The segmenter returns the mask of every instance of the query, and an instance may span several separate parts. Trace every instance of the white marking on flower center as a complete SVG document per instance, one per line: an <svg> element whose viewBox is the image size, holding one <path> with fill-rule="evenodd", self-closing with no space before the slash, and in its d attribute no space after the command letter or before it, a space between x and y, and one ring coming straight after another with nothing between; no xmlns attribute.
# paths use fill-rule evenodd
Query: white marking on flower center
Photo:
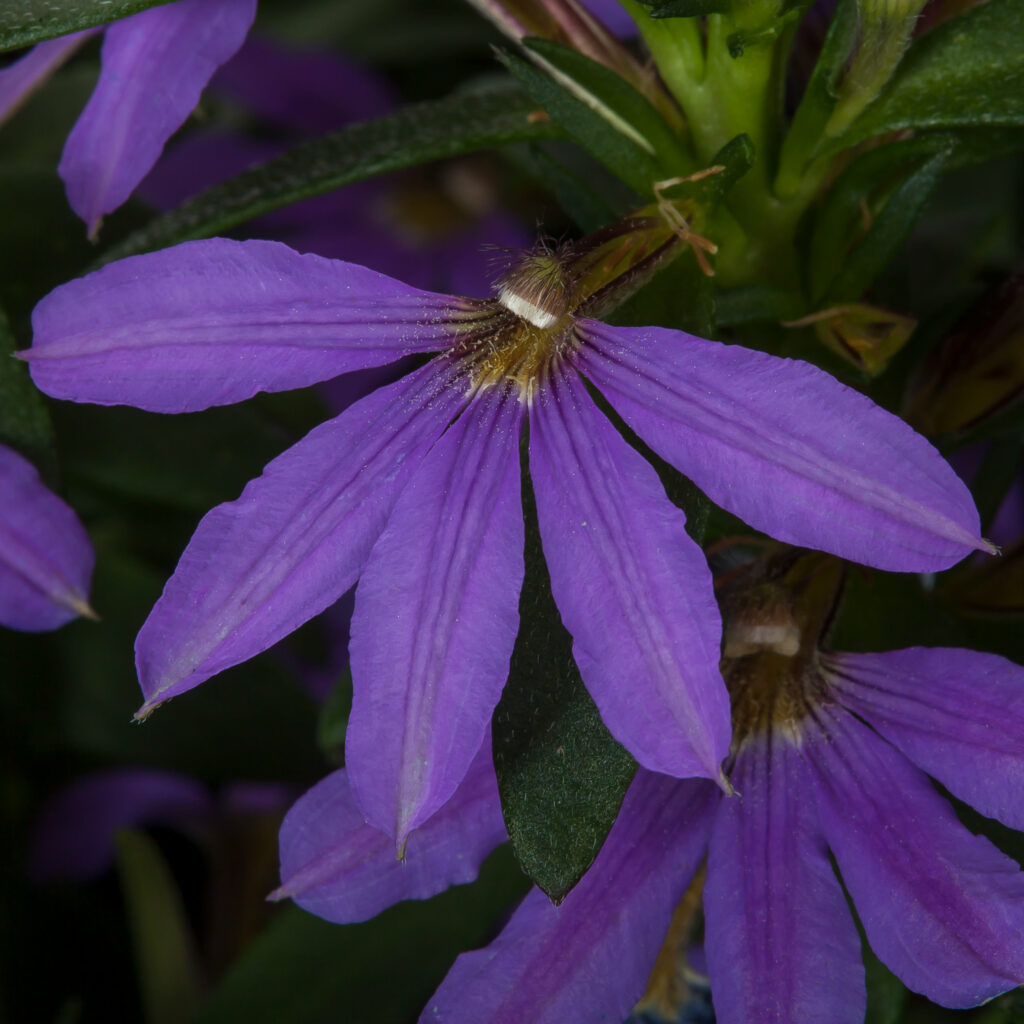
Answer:
<svg viewBox="0 0 1024 1024"><path fill-rule="evenodd" d="M517 294L506 286L501 288L497 300L504 308L538 328L545 329L553 327L558 321L558 317L530 301Z"/></svg>

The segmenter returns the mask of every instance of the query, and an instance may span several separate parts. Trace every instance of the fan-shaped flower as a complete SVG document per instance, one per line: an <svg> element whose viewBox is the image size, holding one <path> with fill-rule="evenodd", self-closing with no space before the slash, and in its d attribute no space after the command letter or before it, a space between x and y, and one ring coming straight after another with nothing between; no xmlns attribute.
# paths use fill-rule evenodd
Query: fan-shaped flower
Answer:
<svg viewBox="0 0 1024 1024"><path fill-rule="evenodd" d="M30 363L36 384L55 397L178 413L304 385L415 353L440 353L408 376L358 402L274 460L240 497L205 516L137 640L137 663L146 700L141 713L271 646L359 581L350 642L355 693L345 752L349 778L367 819L401 843L451 797L478 749L506 677L517 625L523 554L519 450L523 423L529 419L529 463L554 594L585 681L610 729L645 767L675 775L717 777L729 744L729 702L718 671L720 623L706 563L652 469L602 414L584 382L584 374L643 439L716 501L770 534L888 569L926 571L944 568L980 545L970 494L934 449L903 423L815 367L658 328L615 328L588 318L586 260L541 250L526 255L507 272L495 299L475 300L422 292L360 267L293 252L280 244L213 239L125 260L57 289L36 307Z"/></svg>

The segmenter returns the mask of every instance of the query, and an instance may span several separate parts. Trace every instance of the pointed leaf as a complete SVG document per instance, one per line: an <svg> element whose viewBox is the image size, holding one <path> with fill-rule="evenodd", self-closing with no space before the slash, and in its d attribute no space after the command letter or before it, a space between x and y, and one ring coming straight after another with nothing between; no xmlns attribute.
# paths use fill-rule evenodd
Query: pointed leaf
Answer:
<svg viewBox="0 0 1024 1024"><path fill-rule="evenodd" d="M647 99L623 78L607 67L568 47L543 39L528 39L523 42L526 47L592 97L600 106L618 117L647 143L667 176L683 173L694 166L694 156L678 133L672 129L659 112Z"/></svg>
<svg viewBox="0 0 1024 1024"><path fill-rule="evenodd" d="M920 37L910 49L885 93L830 147L833 152L873 136L899 130L967 126L1024 125L1024 56L1020 28L1024 14L1024 0L987 0Z"/></svg>
<svg viewBox="0 0 1024 1024"><path fill-rule="evenodd" d="M558 80L524 60L504 52L499 57L509 71L547 112L572 138L641 196L649 195L653 183L667 177L664 169L655 155L653 147L617 112L590 95L587 101L572 87L569 79Z"/></svg>
<svg viewBox="0 0 1024 1024"><path fill-rule="evenodd" d="M29 46L35 43L120 19L168 2L168 0L46 0L45 4L34 0L6 0L0 8L0 52Z"/></svg>
<svg viewBox="0 0 1024 1024"><path fill-rule="evenodd" d="M132 935L141 992L147 1024L170 1024L191 1019L199 1000L200 980L198 961L180 893L167 864L154 841L142 833L124 832L117 839L119 869Z"/></svg>
<svg viewBox="0 0 1024 1024"><path fill-rule="evenodd" d="M31 382L27 366L13 357L15 343L4 312L0 308L0 444L10 445L32 459L38 465L42 465L50 476L54 469L52 424L41 396Z"/></svg>
<svg viewBox="0 0 1024 1024"><path fill-rule="evenodd" d="M443 99L411 105L384 117L356 124L296 146L286 152L204 192L136 232L103 254L103 262L188 240L212 236L259 215L366 178L431 161L513 143L560 136L562 132L547 119L530 118L537 106L517 87L507 81L471 90L459 91Z"/></svg>
<svg viewBox="0 0 1024 1024"><path fill-rule="evenodd" d="M520 627L512 657L508 681L493 720L494 759L505 821L518 859L529 877L557 903L571 890L594 860L615 820L637 764L608 731L585 688L572 655L572 639L562 623L551 593L549 574L543 557L533 494L528 472L522 473L526 535L526 574L519 603Z"/></svg>

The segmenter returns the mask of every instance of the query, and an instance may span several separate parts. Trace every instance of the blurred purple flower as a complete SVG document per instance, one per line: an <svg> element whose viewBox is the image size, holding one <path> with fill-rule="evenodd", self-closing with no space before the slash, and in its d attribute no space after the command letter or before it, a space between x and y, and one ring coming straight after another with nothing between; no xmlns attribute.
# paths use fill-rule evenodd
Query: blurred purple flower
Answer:
<svg viewBox="0 0 1024 1024"><path fill-rule="evenodd" d="M1016 829L1024 827L1024 670L998 657L964 650L916 648L884 654L830 654L738 743L731 774L739 795L727 799L703 781L678 781L640 769L613 828L590 871L557 908L535 888L489 948L462 955L421 1016L421 1022L459 1021L550 1024L622 1019L641 996L674 909L704 856L709 858L704 895L705 941L717 1021L726 1024L862 1024L866 1001L860 938L829 857L831 851L875 953L912 989L945 1006L968 1008L1024 982L1024 877L1014 861L965 828L923 772L928 772L960 798ZM395 862L387 840L364 825L340 771L302 798L286 817L281 834L282 886L277 893L334 922L358 921L402 898L421 898L474 876L486 853L500 841L498 801L494 782L470 781L409 844L408 875Z"/></svg>
<svg viewBox="0 0 1024 1024"><path fill-rule="evenodd" d="M483 247L520 248L529 241L520 223L499 209L486 169L477 161L465 159L442 163L428 179L426 171L401 173L359 183L293 204L253 220L246 229L251 236L281 240L298 251L358 262L421 288L471 295L490 290L493 276ZM210 87L255 115L274 132L275 142L221 129L204 129L170 149L141 185L140 195L161 209L172 208L198 192L270 158L287 145L341 128L352 122L382 116L398 106L398 98L382 76L328 52L290 49L282 44L252 38L215 76Z"/></svg>
<svg viewBox="0 0 1024 1024"><path fill-rule="evenodd" d="M96 617L88 605L89 584L94 563L94 552L85 530L70 507L45 487L31 463L8 447L0 445L0 625L24 631L42 631L54 629L81 615Z"/></svg>
<svg viewBox="0 0 1024 1024"><path fill-rule="evenodd" d="M102 217L122 204L153 166L170 136L179 128L197 104L202 91L216 69L238 50L255 17L256 0L178 0L112 23L104 31L100 80L67 140L59 168L72 207L94 236ZM0 121L9 113L90 34L82 33L42 43L19 61L0 71Z"/></svg>
<svg viewBox="0 0 1024 1024"><path fill-rule="evenodd" d="M279 783L235 782L225 786L216 798L203 783L189 776L148 768L120 768L91 773L69 784L44 803L34 825L30 850L30 871L36 881L85 880L100 875L115 863L115 837L120 830L149 825L168 826L186 834L199 834L220 816L245 817L278 814L293 797L294 788Z"/></svg>
<svg viewBox="0 0 1024 1024"><path fill-rule="evenodd" d="M601 414L583 383L584 372L640 436L717 502L774 536L896 571L943 569L980 545L970 493L934 449L902 422L813 366L658 328L615 328L573 314L578 303L557 253L528 253L508 273L496 299L472 300L423 292L355 265L298 255L280 244L212 239L125 260L57 289L36 307L30 364L37 386L55 397L178 413L238 401L255 393L299 387L414 353L441 353L405 377L361 400L274 460L237 501L218 506L201 523L137 640L137 663L146 700L140 714L264 650L332 603L359 578L350 647L355 690L345 749L349 778L368 821L402 842L451 797L478 749L503 686L518 626L518 595L524 569L518 442L525 417L530 419L530 466L553 590L585 681L611 731L647 767L674 775L718 777L729 742L728 699L718 670L720 622L706 563L652 469Z"/></svg>

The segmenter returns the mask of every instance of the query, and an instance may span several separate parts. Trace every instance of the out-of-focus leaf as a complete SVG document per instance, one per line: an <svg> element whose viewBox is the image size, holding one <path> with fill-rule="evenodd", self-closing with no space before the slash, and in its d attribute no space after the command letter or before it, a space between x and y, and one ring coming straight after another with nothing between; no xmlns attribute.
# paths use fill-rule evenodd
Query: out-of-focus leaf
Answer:
<svg viewBox="0 0 1024 1024"><path fill-rule="evenodd" d="M935 129L959 126L1024 126L1024 48L1021 44L1021 26L1024 21L1024 0L988 0L949 20L914 42L884 93L829 148L834 151L879 134L908 129Z"/></svg>
<svg viewBox="0 0 1024 1024"><path fill-rule="evenodd" d="M250 947L200 1009L194 1024L221 1024L226 1021L244 1021L248 1024L375 1024L414 1020L460 951L485 944L493 934L502 914L527 887L507 847L502 847L487 859L476 884L453 888L427 901L405 901L366 923L344 926L329 924L297 908L286 909Z"/></svg>
<svg viewBox="0 0 1024 1024"><path fill-rule="evenodd" d="M0 299L18 335L25 327L29 311L39 298L58 284L77 274L93 253L81 222L68 207L63 186L54 169L30 164L0 168Z"/></svg>
<svg viewBox="0 0 1024 1024"><path fill-rule="evenodd" d="M952 433L969 429L1005 409L1024 395L1024 271L987 292L958 322L952 331L928 353L911 385L903 411L905 416L914 426L928 434Z"/></svg>
<svg viewBox="0 0 1024 1024"><path fill-rule="evenodd" d="M185 913L175 881L155 842L140 832L124 831L116 837L118 866L133 942L146 1024L180 1024L191 1019L200 999L200 981L198 963Z"/></svg>
<svg viewBox="0 0 1024 1024"><path fill-rule="evenodd" d="M126 530L121 523L108 521L93 529L98 554L91 598L101 617L100 623L74 622L48 640L48 676L60 682L55 708L62 747L106 762L150 765L222 782L243 779L306 783L322 774L325 766L315 747L316 710L307 695L270 652L219 675L195 691L168 703L141 725L131 719L141 700L133 660L133 639L160 592L165 576L120 550ZM161 530L162 521L149 520L149 529Z"/></svg>
<svg viewBox="0 0 1024 1024"><path fill-rule="evenodd" d="M0 442L16 449L37 464L51 478L54 470L53 436L52 425L42 398L31 382L26 365L13 357L14 343L4 311L0 308Z"/></svg>
<svg viewBox="0 0 1024 1024"><path fill-rule="evenodd" d="M908 992L904 985L882 963L869 948L865 946L864 957L867 991L867 1005L864 1024L899 1024L908 996Z"/></svg>
<svg viewBox="0 0 1024 1024"><path fill-rule="evenodd" d="M798 318L804 302L800 296L792 292L769 286L751 286L722 291L716 295L715 312L718 325L723 327L766 322L778 322Z"/></svg>
<svg viewBox="0 0 1024 1024"><path fill-rule="evenodd" d="M947 167L955 142L922 155L914 139L895 153L882 150L864 156L838 180L816 223L807 266L813 300L818 305L827 305L859 298L883 269L910 233L940 175ZM889 194L881 198L882 206L873 212L868 196L878 203L877 191L880 174L890 179L898 174L898 183ZM859 210L862 220L861 226L855 222ZM854 243L850 235L862 234Z"/></svg>
<svg viewBox="0 0 1024 1024"><path fill-rule="evenodd" d="M639 135L656 158L666 177L686 173L695 167L695 158L677 132L673 130L654 106L626 80L605 66L568 47L543 39L527 39L524 43L529 50L574 83L583 93L592 98L594 107L613 125L615 118Z"/></svg>
<svg viewBox="0 0 1024 1024"><path fill-rule="evenodd" d="M537 117L536 105L515 85L505 80L470 89L462 89L443 99L412 104L382 118L354 124L317 139L301 143L282 154L192 198L104 252L102 262L224 232L238 224L291 203L378 175L428 162L513 143L562 136L561 130L546 117Z"/></svg>
<svg viewBox="0 0 1024 1024"><path fill-rule="evenodd" d="M0 52L28 46L41 41L114 21L167 2L169 0L41 0L5 0L0 6Z"/></svg>
<svg viewBox="0 0 1024 1024"><path fill-rule="evenodd" d="M1002 551L999 557L975 563L950 579L942 588L943 595L959 609L974 614L1018 617L1024 614L1024 540ZM1017 632L1019 637L1021 633L1018 625Z"/></svg>
<svg viewBox="0 0 1024 1024"><path fill-rule="evenodd" d="M565 83L555 79L528 62L508 53L501 53L501 60L510 72L550 116L560 126L577 142L642 197L650 197L652 184L675 172L667 172L657 158L652 147L643 140L617 112L597 101L586 102Z"/></svg>
<svg viewBox="0 0 1024 1024"><path fill-rule="evenodd" d="M259 396L247 403L176 416L159 416L126 407L114 407L98 410L66 405L57 406L54 412L69 481L102 497L131 500L199 513L220 502L235 499L248 479L259 474L265 464L324 418L316 393L308 390L272 396Z"/></svg>
<svg viewBox="0 0 1024 1024"><path fill-rule="evenodd" d="M353 694L351 671L346 669L327 697L320 711L317 723L317 745L329 762L341 765L344 761L344 745L348 721L351 713Z"/></svg>
<svg viewBox="0 0 1024 1024"><path fill-rule="evenodd" d="M511 661L509 678L492 722L494 759L506 825L520 864L533 881L556 902L560 902L593 862L611 828L636 767L634 760L610 735L584 685L572 655L572 639L562 623L550 589L550 580L543 556L529 474L524 471L524 508L526 516L526 575L520 599L520 627Z"/></svg>

